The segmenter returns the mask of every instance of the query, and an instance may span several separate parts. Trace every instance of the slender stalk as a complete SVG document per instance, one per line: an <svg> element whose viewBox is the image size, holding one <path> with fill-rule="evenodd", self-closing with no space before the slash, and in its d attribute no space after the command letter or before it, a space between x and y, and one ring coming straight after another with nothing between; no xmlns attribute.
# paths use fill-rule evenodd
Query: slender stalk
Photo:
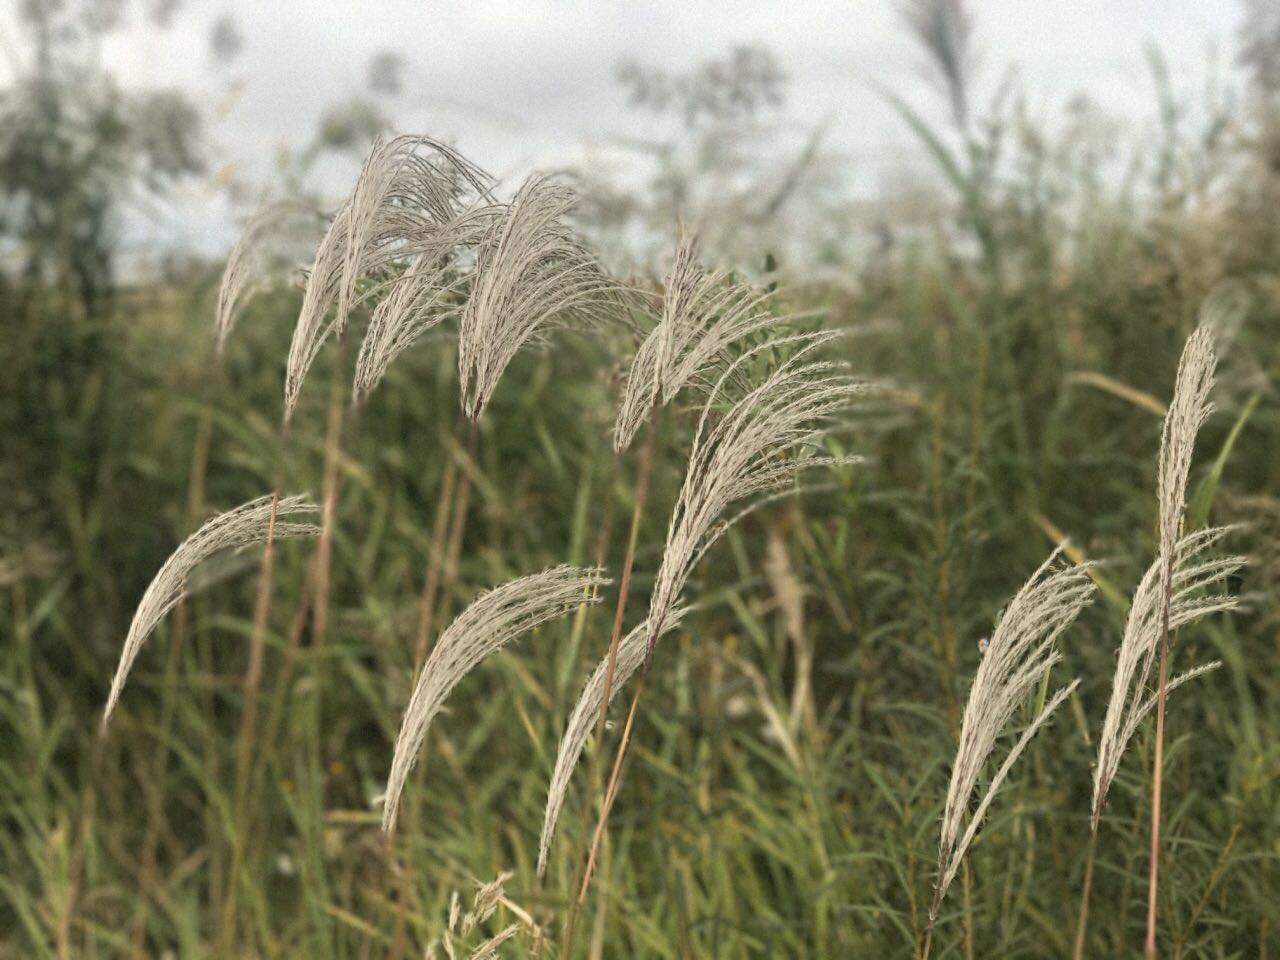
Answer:
<svg viewBox="0 0 1280 960"><path fill-rule="evenodd" d="M321 530L314 559L312 601L312 641L317 653L323 648L327 633L332 556L333 521L341 476L339 466L342 445L346 343L344 337L338 335L335 347L335 358L326 428L323 480L323 498Z"/></svg>
<svg viewBox="0 0 1280 960"><path fill-rule="evenodd" d="M439 585L440 572L445 551L446 526L450 515L457 475L457 464L455 458L450 455L445 464L436 506L436 511L428 553L428 564L419 606L419 620L414 650L414 676L418 673L427 655Z"/></svg>
<svg viewBox="0 0 1280 960"><path fill-rule="evenodd" d="M451 612L452 594L457 582L459 561L468 517L468 511L473 484L472 479L478 453L479 433L478 420L470 420L469 425L466 460L461 469L461 478L457 485L453 516L451 521L448 545L443 571L443 580L439 605L441 623L447 621Z"/></svg>
<svg viewBox="0 0 1280 960"><path fill-rule="evenodd" d="M1082 885L1081 899L1073 955L1073 960L1083 960L1088 917L1089 904L1093 879L1098 831L1098 823L1095 817L1092 827L1087 852L1085 870Z"/></svg>
<svg viewBox="0 0 1280 960"><path fill-rule="evenodd" d="M622 735L606 788L600 814L595 828L581 885L567 924L562 957L568 958L574 927L586 901L608 818L615 799L621 772L631 738L640 698L651 663L651 657L646 656L638 678L625 723Z"/></svg>
<svg viewBox="0 0 1280 960"><path fill-rule="evenodd" d="M939 879L935 886L933 898L929 913L929 919L924 943L920 956L920 960L928 960L930 955L937 915L941 902L943 890L943 886L941 881L946 869L946 857L940 857L939 862L938 875Z"/></svg>
<svg viewBox="0 0 1280 960"><path fill-rule="evenodd" d="M259 576L250 638L249 661L243 683L245 697L237 749L232 827L232 857L219 931L217 955L228 955L234 938L236 894L245 843L245 818L249 778L257 716L258 700L264 654L274 568L274 537L288 438L288 426L286 422L282 427L278 446L269 522Z"/></svg>
<svg viewBox="0 0 1280 960"><path fill-rule="evenodd" d="M597 780L599 750L602 746L615 673L618 650L621 640L638 536L647 499L656 447L660 406L658 398L660 394L655 391L655 397L645 429L646 433L639 466L633 500L633 509L627 546L623 561L599 715L596 730L597 753L592 757L592 772L588 782L594 784ZM579 914L585 902L585 897L596 858L596 851L603 829L602 822L607 813L602 813L602 821L597 826L584 875L579 897L571 905L569 918L566 924L565 949L567 957ZM627 732L629 736L631 718L629 714ZM610 792L606 787L606 799Z"/></svg>
<svg viewBox="0 0 1280 960"><path fill-rule="evenodd" d="M146 899L155 889L156 856L163 810L163 781L169 758L169 742L173 721L177 675L189 619L189 604L183 599L175 608L163 682L160 720L151 782L158 787L149 799L147 822L140 854L140 898L133 922L131 956L139 960L144 956ZM183 528L184 535L195 529L204 504L204 488L212 431L211 407L206 405L201 410L197 424L187 488L188 492Z"/></svg>
<svg viewBox="0 0 1280 960"><path fill-rule="evenodd" d="M632 518L627 547L623 562L608 657L607 666L596 732L596 743L602 743L616 667L617 656L622 634L630 583L639 531L647 498L657 439L658 403L656 397L647 423L646 435L635 488Z"/></svg>
<svg viewBox="0 0 1280 960"><path fill-rule="evenodd" d="M1157 701L1157 714L1152 793L1152 811L1150 845L1147 922L1147 929L1144 953L1146 960L1156 960L1156 928L1163 772L1163 745L1167 684L1169 633L1169 612L1172 599L1172 589L1174 557L1169 550L1164 559L1163 594L1161 617L1161 643Z"/></svg>
<svg viewBox="0 0 1280 960"><path fill-rule="evenodd" d="M439 605L441 621L448 619L450 597L457 578L457 570L472 485L471 478L477 454L479 438L478 421L473 419L469 424L467 447L467 462L461 470L461 483L453 480L459 471L453 461L447 466L435 520L428 571L420 609L419 633L415 647L415 678L426 658L437 601L437 586L443 571L443 587ZM403 956L406 947L407 913L411 890L411 869L407 862L400 867L397 904L390 957L397 960ZM440 544L447 504L453 496L453 505L443 563L440 563ZM424 776L428 760L424 756L414 770L418 778ZM414 791L415 799L421 791Z"/></svg>

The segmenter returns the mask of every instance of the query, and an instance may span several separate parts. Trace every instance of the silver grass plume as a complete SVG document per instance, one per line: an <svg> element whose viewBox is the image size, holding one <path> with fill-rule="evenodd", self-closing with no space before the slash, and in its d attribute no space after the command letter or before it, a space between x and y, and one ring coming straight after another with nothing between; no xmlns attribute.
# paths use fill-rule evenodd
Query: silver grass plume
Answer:
<svg viewBox="0 0 1280 960"><path fill-rule="evenodd" d="M1160 542L1160 555L1165 561L1167 571L1172 569L1174 552L1186 498L1186 490L1196 437L1201 427L1212 413L1214 407L1208 398L1213 385L1217 362L1213 340L1214 336L1210 324L1201 324L1189 337L1180 360L1173 399L1163 425L1159 462L1158 487Z"/></svg>
<svg viewBox="0 0 1280 960"><path fill-rule="evenodd" d="M275 522L272 524L273 496L260 497L210 519L184 541L165 562L146 590L133 617L113 680L102 723L105 728L118 701L132 665L146 640L162 618L190 592L189 578L195 568L218 553L228 550L243 550L267 540L269 533L276 540L310 537L320 534L319 527L311 523L292 519L318 514L320 509L304 495L281 498L275 506Z"/></svg>
<svg viewBox="0 0 1280 960"><path fill-rule="evenodd" d="M324 223L324 216L311 205L295 200L282 200L267 203L250 217L230 253L221 280L217 303L215 326L215 353L220 356L247 300L276 277L282 264L289 261L291 255L301 243L313 244Z"/></svg>
<svg viewBox="0 0 1280 960"><path fill-rule="evenodd" d="M728 280L725 272L706 272L697 262L698 243L695 235L687 235L677 248L672 269L665 285L661 318L638 349L626 381L615 427L615 449L622 451L630 445L654 404L666 405L687 385L711 386L714 369L728 363L728 349L755 334L785 322L764 309L770 295L753 289L747 284Z"/></svg>
<svg viewBox="0 0 1280 960"><path fill-rule="evenodd" d="M445 144L424 136L406 135L375 141L349 198L343 203L316 251L290 349L286 373L285 420L291 418L303 380L330 331L341 337L353 305L357 303L356 285L361 276L382 269L394 261L412 256L418 249L430 244L440 226L452 219L468 194L489 195L489 176ZM337 306L332 318L329 308Z"/></svg>
<svg viewBox="0 0 1280 960"><path fill-rule="evenodd" d="M837 332L819 332L774 338L745 350L727 367L709 393L696 429L686 474L671 517L665 548L650 602L646 656L650 656L657 639L663 632L693 567L724 532L746 514L783 492L802 470L860 462L859 456L819 456L823 441L843 425L839 421L871 387L848 372L845 363L813 359L814 352L841 335ZM777 366L762 382L739 398L719 418L711 418L727 383L735 381L744 367L761 354L789 347L796 348L794 354ZM721 515L732 505L746 501L745 509L724 520Z"/></svg>
<svg viewBox="0 0 1280 960"><path fill-rule="evenodd" d="M1078 679L1058 691L1037 715L1009 751L971 815L966 830L963 822L981 773L1012 716L1062 657L1055 647L1056 641L1093 597L1094 586L1088 575L1089 564L1058 566L1059 548L1035 571L1005 609L991 637L973 681L963 715L957 751L946 797L940 837L939 869L930 916L930 929L936 920L939 905L1000 786L1033 736L1078 684Z"/></svg>
<svg viewBox="0 0 1280 960"><path fill-rule="evenodd" d="M1164 564L1160 556L1149 566L1134 595L1120 648L1110 697L1099 742L1093 792L1092 829L1096 829L1107 793L1117 771L1124 752L1142 720L1156 704L1156 694L1151 691L1152 674L1163 633L1162 613ZM1186 535L1177 545L1168 614L1168 626L1171 631L1214 613L1236 609L1240 598L1229 594L1204 592L1223 581L1248 563L1244 556L1213 557L1208 555L1233 528L1217 527ZM1167 682L1166 692L1220 665L1217 661L1196 667Z"/></svg>
<svg viewBox="0 0 1280 960"><path fill-rule="evenodd" d="M470 275L459 267L458 253L475 245L494 218L500 215L500 207L490 204L470 207L440 225L438 232L417 252L407 269L391 283L391 292L380 301L372 314L357 361L353 393L353 402L362 403L376 387L392 362L430 330L444 321L459 316L462 310L462 294L470 280Z"/></svg>
<svg viewBox="0 0 1280 960"><path fill-rule="evenodd" d="M608 665L607 657L599 663L584 688L573 710L559 746L550 784L541 837L537 870L539 880L545 875L550 847L567 792L571 776L600 713ZM611 703L644 661L648 644L648 621L633 628L620 642L609 699ZM684 613L683 609L675 609L668 617L663 629L669 631L678 627Z"/></svg>
<svg viewBox="0 0 1280 960"><path fill-rule="evenodd" d="M470 296L461 317L459 340L459 370L464 412L474 422L480 418L509 362L524 344L541 339L554 325L570 322L591 323L618 302L619 288L563 221L575 201L573 191L546 178L534 175L526 180L479 247Z"/></svg>
<svg viewBox="0 0 1280 960"><path fill-rule="evenodd" d="M598 600L598 587L606 583L600 570L561 566L503 584L479 596L443 633L423 667L407 707L397 739L385 797L382 829L388 833L394 830L400 797L431 723L455 685L480 662L536 626L556 618L586 602Z"/></svg>

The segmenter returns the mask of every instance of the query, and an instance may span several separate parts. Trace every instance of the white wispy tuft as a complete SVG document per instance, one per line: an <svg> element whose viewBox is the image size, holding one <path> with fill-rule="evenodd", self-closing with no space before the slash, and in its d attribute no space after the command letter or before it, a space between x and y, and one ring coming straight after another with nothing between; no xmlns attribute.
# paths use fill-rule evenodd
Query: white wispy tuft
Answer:
<svg viewBox="0 0 1280 960"><path fill-rule="evenodd" d="M584 688L571 715L559 746L550 784L541 837L537 873L539 879L545 875L550 847L567 792L571 776L600 713L608 665L607 658L599 663ZM640 667L644 661L648 643L648 622L637 626L620 641L609 700L613 701L629 679ZM667 619L663 632L677 628L685 611L677 608Z"/></svg>
<svg viewBox="0 0 1280 960"><path fill-rule="evenodd" d="M673 267L665 283L662 311L658 322L641 343L628 374L615 425L615 450L626 450L655 404L666 405L682 390L691 385L709 387L714 381L714 372L730 363L729 350L752 336L786 323L788 318L774 317L766 308L770 295L728 278L727 272L706 272L697 261L698 246L696 235L687 235L676 250Z"/></svg>
<svg viewBox="0 0 1280 960"><path fill-rule="evenodd" d="M319 526L294 519L319 513L319 508L304 495L282 498L273 506L273 495L258 498L212 518L184 541L165 562L146 590L134 615L113 680L102 723L104 729L118 701L132 665L146 640L162 618L190 592L189 578L196 567L222 551L244 549L267 541L269 535L276 540L310 537L320 534Z"/></svg>
<svg viewBox="0 0 1280 960"><path fill-rule="evenodd" d="M352 307L361 300L356 289L359 278L388 266L394 261L409 258L432 243L442 225L452 221L469 196L488 197L490 177L444 143L423 136L405 135L375 142L349 198L343 203L316 251L290 349L286 373L285 420L291 418L305 376L330 332L342 336Z"/></svg>
<svg viewBox="0 0 1280 960"><path fill-rule="evenodd" d="M1148 568L1133 597L1124 632L1099 745L1093 792L1092 826L1095 830L1108 792L1124 752L1144 717L1156 705L1156 694L1151 691L1152 674L1163 631L1163 559L1158 557ZM1243 567L1248 562L1244 556L1213 557L1208 555L1233 528L1211 528L1185 536L1177 545L1168 616L1169 630L1175 630L1209 615L1237 608L1239 600L1235 595L1205 592ZM1199 675L1220 666L1216 661L1190 669L1166 684L1166 692Z"/></svg>
<svg viewBox="0 0 1280 960"><path fill-rule="evenodd" d="M600 570L560 566L495 587L477 598L443 633L421 671L398 734L385 797L383 830L393 832L404 784L416 760L431 723L451 691L464 676L480 662L536 626L556 618L586 602L598 601L598 587L606 583Z"/></svg>
<svg viewBox="0 0 1280 960"><path fill-rule="evenodd" d="M459 341L459 368L464 412L473 422L481 416L509 362L525 344L539 340L558 324L595 322L619 303L620 289L563 221L575 201L571 190L544 177L534 176L526 180L478 248L471 292L461 318Z"/></svg>
<svg viewBox="0 0 1280 960"><path fill-rule="evenodd" d="M860 462L858 457L820 455L823 441L842 426L841 419L871 387L851 374L843 363L815 359L813 353L840 335L828 332L778 337L745 350L727 366L709 392L696 430L686 474L673 514L646 621L629 633L620 643L611 698L637 670L645 666L658 639L676 626L682 616L678 601L693 567L724 532L743 516L782 493L806 469ZM576 705L558 751L545 814L539 857L539 874L545 872L547 855L570 776L600 708L608 659L599 664ZM713 415L725 400L726 384L743 382L743 371L764 354L789 350L795 351L760 383L732 402L724 413ZM735 515L724 518L725 510L736 504L746 504Z"/></svg>
<svg viewBox="0 0 1280 960"><path fill-rule="evenodd" d="M1091 600L1094 586L1088 575L1089 565L1059 566L1060 547L1045 561L1019 590L1001 616L975 676L963 715L959 741L945 802L940 839L939 868L929 922L935 923L941 900L953 880L993 798L1032 737L1080 682L1075 680L1054 695L1023 732L999 767L964 829L964 819L982 771L1011 718L1061 658L1055 642Z"/></svg>
<svg viewBox="0 0 1280 960"><path fill-rule="evenodd" d="M302 245L313 246L325 223L324 215L307 203L295 200L269 202L251 216L228 257L219 288L215 325L215 352L220 357L246 302L257 292L291 269L300 269L304 260Z"/></svg>
<svg viewBox="0 0 1280 960"><path fill-rule="evenodd" d="M1188 480L1197 434L1214 409L1209 399L1217 364L1213 338L1222 313L1211 300L1204 311L1205 319L1188 339L1181 357L1172 400L1163 423L1158 470L1159 552L1135 591L1121 644L1100 742L1094 785L1091 827L1096 831L1105 799L1127 745L1145 716L1159 701L1159 691L1151 693L1152 676L1165 636L1173 630L1212 613L1236 608L1239 599L1227 594L1204 592L1240 569L1248 561L1241 556L1208 557L1231 528L1211 528L1178 538L1183 521ZM1165 683L1165 693L1219 665L1214 662L1196 667Z"/></svg>
<svg viewBox="0 0 1280 960"><path fill-rule="evenodd" d="M1174 395L1164 422L1159 460L1158 497L1160 516L1160 553L1170 569L1186 499L1186 489L1196 438L1200 429L1214 410L1208 398L1213 385L1217 362L1211 326L1203 323L1189 337L1180 360Z"/></svg>
<svg viewBox="0 0 1280 960"><path fill-rule="evenodd" d="M407 269L390 283L391 292L380 301L373 312L358 356L353 392L354 402L363 402L377 385L392 362L435 326L461 315L464 302L463 295L472 277L459 264L459 253L475 246L502 209L497 205L484 204L468 208L440 226L439 230L415 256Z"/></svg>
<svg viewBox="0 0 1280 960"><path fill-rule="evenodd" d="M664 630L692 569L715 541L738 519L786 489L802 470L860 462L859 456L821 456L823 441L845 425L843 418L872 387L851 374L842 362L813 359L813 353L841 335L833 331L775 338L746 350L726 368L710 391L697 426L686 474L670 520L666 544L648 610L648 652ZM728 383L737 381L742 370L763 353L789 349L796 350L760 383L736 400L723 415L713 416ZM746 501L746 508L726 520L721 516L730 506Z"/></svg>

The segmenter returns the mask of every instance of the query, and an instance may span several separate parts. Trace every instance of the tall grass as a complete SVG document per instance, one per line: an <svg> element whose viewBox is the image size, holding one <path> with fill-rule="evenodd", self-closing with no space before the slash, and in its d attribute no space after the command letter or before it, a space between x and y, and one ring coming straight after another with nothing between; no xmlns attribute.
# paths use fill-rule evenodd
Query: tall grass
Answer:
<svg viewBox="0 0 1280 960"><path fill-rule="evenodd" d="M852 285L783 273L767 297L685 237L651 310L647 281L614 281L569 221L569 194L538 178L503 202L469 165L418 137L382 142L321 244L301 300L248 267L219 314L237 321L205 403L187 404L196 351L178 349L219 307L207 297L138 294L138 321L73 384L35 349L48 326L23 326L11 370L45 370L48 417L8 432L7 460L45 468L0 479L30 498L59 562L0 538L0 719L0 953L37 957L224 953L378 958L465 949L533 956L558 929L564 956L1046 955L1131 955L1148 926L1175 957L1274 953L1276 746L1274 503L1276 317L1269 224L1187 203L1146 206L1051 171L1036 181L1033 147L1001 143L1024 165L1001 169L970 88L954 113L972 141L955 160L962 222L888 244ZM204 443L201 502L240 503L272 477L277 491L321 484L328 576L290 550L267 548L254 593L234 538L206 535L161 566ZM1241 322L1214 345L1190 328L1219 278L1244 275L1254 297ZM291 529L292 497L250 501L254 545ZM303 316L297 356L286 371L288 456L271 420L291 319ZM331 605L323 652L295 673L313 603ZM173 644L162 669L144 646L184 609L193 644ZM1161 436L1152 428L1187 333L1193 332ZM991 612L1068 532L1072 539L991 622ZM618 556L628 584L610 595L593 567ZM1206 421L1211 347L1220 360L1214 399L1228 415ZM480 584L503 584L452 619L447 608ZM571 802L576 763L590 750L585 803ZM325 345L342 319L355 369ZM98 737L89 703L109 702L112 736ZM489 876L465 914L448 893ZM444 178L440 195L397 184L427 173ZM868 406L868 382L884 378L892 405ZM1076 681L1052 693L1048 674L1060 658ZM629 683L631 698L615 729L604 718ZM592 888L598 896L580 938L572 927ZM1223 553L1228 537L1245 541L1253 563ZM332 378L328 398L300 388L319 374ZM458 325L459 357L432 348ZM1147 492L1153 462L1160 478L1156 524ZM1159 174L1173 191L1183 164L1170 161ZM618 401L607 371L630 368ZM537 642L506 645L534 619ZM808 467L822 468L818 487L793 482ZM855 341L840 331L889 316ZM606 601L614 617L588 617L588 601ZM804 510L773 504L803 489ZM644 335L616 349L628 322ZM362 416L345 413L347 382Z"/></svg>

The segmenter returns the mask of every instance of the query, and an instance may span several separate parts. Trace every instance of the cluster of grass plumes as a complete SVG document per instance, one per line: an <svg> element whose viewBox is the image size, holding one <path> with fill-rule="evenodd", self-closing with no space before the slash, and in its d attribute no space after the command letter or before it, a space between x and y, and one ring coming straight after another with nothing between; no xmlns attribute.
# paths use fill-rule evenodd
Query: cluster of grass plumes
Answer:
<svg viewBox="0 0 1280 960"><path fill-rule="evenodd" d="M635 297L609 275L566 224L573 193L547 179L531 176L505 205L491 198L485 175L455 152L428 137L403 137L376 142L351 192L318 245L290 348L285 380L284 426L290 426L304 377L332 332L341 348L354 306L377 298L357 362L352 397L365 399L393 361L433 326L456 316L461 404L470 426L469 456L477 455L478 422L518 350L562 324L599 325L637 305ZM572 768L596 714L599 732L617 684L641 672L595 831L576 909L582 906L630 739L641 687L658 638L679 625L678 602L696 562L743 516L780 495L802 470L853 464L858 457L821 454L826 439L840 434L867 385L840 361L818 357L840 335L836 332L796 333L764 307L767 296L696 265L691 238L678 248L659 319L636 353L618 417L614 448L622 453L637 429L635 410L651 406L644 472L652 466L657 411L689 384L707 392L692 438L687 472L675 505L646 620L623 641L619 634L639 524L634 520L612 643L577 705L553 773L539 857L540 875ZM280 496L287 432L282 429L273 494L214 520L191 537L159 573L134 619L108 703L108 716L145 635L183 598L188 570L224 547L266 543L250 640L250 659L237 763L233 824L243 833L251 784L258 695L274 583L273 540L318 533L309 597L299 605L299 623L314 608L314 644L324 641L336 501L340 408L332 404L325 442L325 492L321 528L281 521L311 504ZM476 665L523 633L596 599L606 582L600 571L561 566L496 587L473 602L440 636L421 668L397 738L384 799L383 830L393 832L408 778L433 720L451 691ZM254 218L228 265L219 299L217 349L220 355L257 263L250 254L267 244L269 228L288 222L273 206ZM234 845L217 949L235 948L238 877L247 849L242 835ZM472 476L468 472L454 494L445 570L456 576ZM425 591L415 662L421 661L430 622ZM404 899L397 910L393 951L403 946L406 920ZM565 949L572 947L574 910L566 929Z"/></svg>
<svg viewBox="0 0 1280 960"><path fill-rule="evenodd" d="M1144 928L1164 572L1152 480L1179 350L1219 279L1241 275L1252 300L1232 337L1218 340L1222 373L1186 475L1170 606L1169 692L1185 671L1220 662L1168 696L1158 913L1161 952L1183 957L1274 954L1280 702L1274 555L1277 419L1274 260L1274 223L1238 211L1229 222L1184 193L1112 196L1104 173L1084 203L1052 153L1038 167L1013 138L978 157L1003 164L998 176L974 175L926 229L893 207L883 245L822 277L784 268L772 296L744 287L764 328L730 344L670 397L679 351L646 353L630 445L614 450L618 378L638 360L581 336L511 357L471 448L453 348L481 246L505 204L467 189L449 215L473 221L361 273L352 297L344 363L331 330L300 393L286 458L278 455L279 371L301 303L288 284L247 284L217 377L205 365L212 296L139 290L124 295L120 336L68 364L30 351L75 324L50 312L18 338L7 365L19 384L47 375L41 408L6 406L4 489L27 488L56 561L0 576L0 804L0 954L39 957L206 953L235 889L228 953L391 957L469 952L521 922L498 955L525 957L539 939L510 906L467 934L445 924L451 891L510 866L506 885L541 929L558 933L581 888L581 869L626 716L650 647L647 617L705 399L738 354L768 338L895 318L890 334L831 340L810 356L892 379L906 408L823 436L816 458L867 454L866 466L820 473L811 496L761 508L729 528L683 581L636 706L628 763L599 850L593 900L576 938L555 947L580 956L898 956L922 950L956 750L992 616L1056 545L1096 583L1098 598L1054 645L1064 660L1009 716L966 798L955 843L978 824L938 912L933 956L1069 954L1094 810L1100 837L1085 956L1132 955ZM173 609L139 656L103 739L97 723L136 601L167 554L214 511L266 490L279 462L280 490L321 489L322 465L343 480L332 494L332 629L319 645L306 606L316 583L302 547L279 550L261 642L261 712L239 804L236 781L253 600L250 577L220 577ZM384 839L381 806L403 706L438 639L433 627L417 657L415 624L431 558L439 557L432 622L444 625L479 592L561 564L607 568L618 585L582 593L580 607L474 668L450 694L406 780L394 842ZM654 298L709 330L730 301L696 319L699 288L711 304L761 263L700 287L725 254L714 245L686 255ZM707 413L707 437L738 400L790 359L799 341L741 364ZM1026 746L980 819L974 816L1008 751L1070 676L1082 681ZM317 385L331 378L330 410L360 396L331 459ZM612 686L607 680L608 607L622 612ZM617 605L626 557L634 556L633 601ZM0 515L0 557L15 557L9 513ZM973 137L1023 130L974 118ZM25 476L20 465L41 446L57 454ZM464 480L473 486L474 508L453 507ZM663 307L635 325L657 329Z"/></svg>

